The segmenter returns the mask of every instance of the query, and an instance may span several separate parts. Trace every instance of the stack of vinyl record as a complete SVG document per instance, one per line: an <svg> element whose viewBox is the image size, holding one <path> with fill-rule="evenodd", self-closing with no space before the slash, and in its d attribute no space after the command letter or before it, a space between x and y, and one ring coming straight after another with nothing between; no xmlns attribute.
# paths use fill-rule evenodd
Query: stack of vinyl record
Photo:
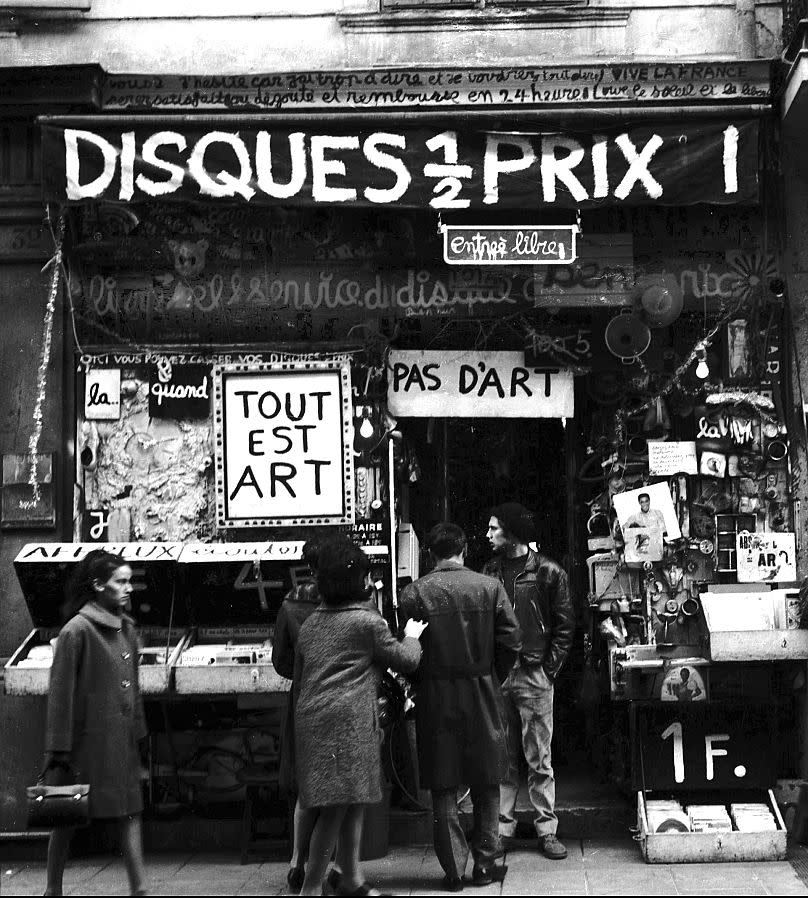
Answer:
<svg viewBox="0 0 808 898"><path fill-rule="evenodd" d="M768 806L764 803L736 803L730 805L731 817L736 829L740 832L756 832L777 831L778 827L777 821Z"/></svg>
<svg viewBox="0 0 808 898"><path fill-rule="evenodd" d="M646 808L649 830L653 833L676 832L686 832L690 831L689 819L681 804L677 800L659 799L649 799L646 804Z"/></svg>
<svg viewBox="0 0 808 898"><path fill-rule="evenodd" d="M689 805L688 810L691 831L703 833L708 832L733 832L732 822L724 805Z"/></svg>

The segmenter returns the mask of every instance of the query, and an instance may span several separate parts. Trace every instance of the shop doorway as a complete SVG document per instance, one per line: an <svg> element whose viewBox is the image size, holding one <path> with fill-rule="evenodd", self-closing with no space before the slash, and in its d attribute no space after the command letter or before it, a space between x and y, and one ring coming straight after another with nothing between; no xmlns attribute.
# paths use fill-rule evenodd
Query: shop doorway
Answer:
<svg viewBox="0 0 808 898"><path fill-rule="evenodd" d="M519 501L534 512L540 541L544 551L567 567L570 557L567 533L568 495L564 426L557 419L408 419L405 430L418 464L408 490L407 515L421 537L438 521L449 519L463 528L469 540L467 565L479 571L491 555L486 533L491 506L507 501Z"/></svg>
<svg viewBox="0 0 808 898"><path fill-rule="evenodd" d="M574 447L559 419L453 419L408 419L403 428L412 451L408 470L409 482L402 497L405 514L422 541L432 524L447 518L462 527L468 536L467 565L478 572L492 555L486 533L491 506L506 501L519 501L534 512L541 551L555 559L571 574L572 593L576 616L576 630L572 653L556 685L553 752L557 781L557 810L569 833L569 819L577 819L583 809L614 798L614 787L609 785L601 754L607 733L593 733L595 720L609 726L592 705L599 705L602 697L590 695L590 704L581 700L587 662L584 646L587 596L578 586L574 572L576 555L570 523L575 507ZM530 807L524 782L518 805L522 834L529 834ZM421 574L429 568L427 553L421 552Z"/></svg>

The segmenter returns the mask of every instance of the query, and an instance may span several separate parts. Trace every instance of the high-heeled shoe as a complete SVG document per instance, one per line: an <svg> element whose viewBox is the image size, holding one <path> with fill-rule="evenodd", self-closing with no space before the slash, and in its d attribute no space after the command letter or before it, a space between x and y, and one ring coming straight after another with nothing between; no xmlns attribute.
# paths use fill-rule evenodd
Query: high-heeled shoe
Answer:
<svg viewBox="0 0 808 898"><path fill-rule="evenodd" d="M303 866L298 866L290 868L287 875L287 883L289 888L289 892L293 894L297 894L301 891L305 877L305 871Z"/></svg>

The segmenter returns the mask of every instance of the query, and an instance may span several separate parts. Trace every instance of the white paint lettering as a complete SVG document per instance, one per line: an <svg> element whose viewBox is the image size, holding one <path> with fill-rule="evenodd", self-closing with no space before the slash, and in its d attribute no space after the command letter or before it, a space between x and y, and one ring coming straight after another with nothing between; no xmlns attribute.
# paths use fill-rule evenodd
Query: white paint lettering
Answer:
<svg viewBox="0 0 808 898"><path fill-rule="evenodd" d="M250 185L252 170L248 150L238 134L219 131L212 131L203 136L196 144L188 164L188 170L199 184L201 193L208 196L221 197L231 197L238 193L248 202L256 192ZM208 147L216 143L220 143L231 147L234 153L240 169L238 178L223 169L213 178L205 168L204 159Z"/></svg>
<svg viewBox="0 0 808 898"><path fill-rule="evenodd" d="M73 129L65 129L64 136L66 154L65 167L67 188L66 192L68 200L77 200L98 197L109 187L115 174L117 154L116 148L105 139L89 131ZM104 170L93 180L85 184L80 183L79 141L92 144L102 151Z"/></svg>
<svg viewBox="0 0 808 898"><path fill-rule="evenodd" d="M311 136L312 188L312 195L316 202L343 202L356 200L357 192L352 188L330 186L327 182L327 175L339 175L344 177L346 173L345 163L338 159L326 159L325 154L326 150L359 149L359 138L355 136Z"/></svg>
<svg viewBox="0 0 808 898"><path fill-rule="evenodd" d="M160 159L157 154L157 149L162 146L175 146L180 153L187 148L187 140L182 134L172 131L160 131L149 136L144 142L142 150L143 162L147 165L170 174L169 180L156 182L142 173L138 175L135 182L139 190L153 197L165 195L172 193L179 189L183 181L185 173L183 166Z"/></svg>

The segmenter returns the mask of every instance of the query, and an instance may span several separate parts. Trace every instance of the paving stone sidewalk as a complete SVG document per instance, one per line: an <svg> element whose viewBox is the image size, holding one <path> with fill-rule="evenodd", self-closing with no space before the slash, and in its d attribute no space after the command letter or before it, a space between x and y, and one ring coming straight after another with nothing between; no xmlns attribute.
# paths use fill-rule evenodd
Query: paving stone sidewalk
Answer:
<svg viewBox="0 0 808 898"><path fill-rule="evenodd" d="M566 840L570 856L564 861L548 861L526 842L509 851L505 861L509 868L503 883L481 888L468 886L464 894L477 896L512 895L734 895L808 895L808 889L789 862L645 865L635 844L629 840ZM172 853L148 855L149 895L284 895L287 864L276 862L254 863L242 866L235 854ZM367 880L385 892L403 896L440 895L441 870L430 846L392 847L385 858L364 863ZM126 895L128 891L123 864L119 858L97 856L71 862L65 876L65 895ZM11 846L5 845L0 873L0 893L4 896L42 895L44 887L44 863L9 860Z"/></svg>

